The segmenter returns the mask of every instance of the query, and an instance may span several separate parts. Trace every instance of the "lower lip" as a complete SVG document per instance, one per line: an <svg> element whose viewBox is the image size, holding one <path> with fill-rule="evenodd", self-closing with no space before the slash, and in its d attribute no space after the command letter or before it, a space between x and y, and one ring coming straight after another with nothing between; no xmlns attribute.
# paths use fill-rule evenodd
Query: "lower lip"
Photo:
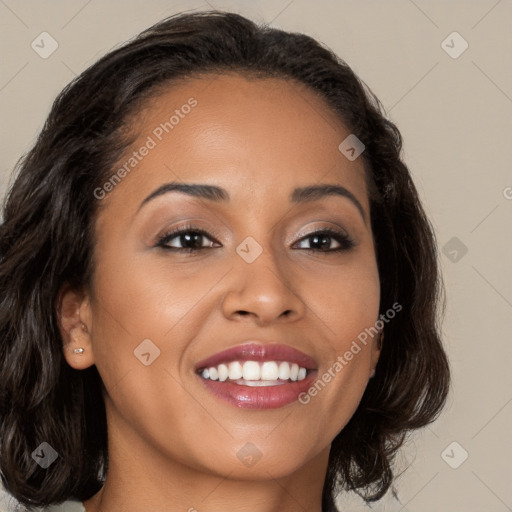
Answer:
<svg viewBox="0 0 512 512"><path fill-rule="evenodd" d="M198 377L212 394L238 408L267 409L279 408L298 400L298 396L309 389L316 377L317 371L310 372L303 381L294 381L284 384L269 386L250 387L236 384L226 381L222 382Z"/></svg>

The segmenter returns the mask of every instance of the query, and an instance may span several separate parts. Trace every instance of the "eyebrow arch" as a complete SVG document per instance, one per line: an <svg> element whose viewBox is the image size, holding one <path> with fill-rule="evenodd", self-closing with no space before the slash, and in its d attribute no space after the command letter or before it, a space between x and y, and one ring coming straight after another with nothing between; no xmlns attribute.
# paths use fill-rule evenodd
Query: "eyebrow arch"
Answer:
<svg viewBox="0 0 512 512"><path fill-rule="evenodd" d="M216 202L229 202L230 198L229 193L224 189L217 186L206 184L187 184L175 182L170 182L162 185L156 189L145 198L139 206L138 211L150 201L160 196L170 192L180 192L192 196ZM290 202L298 204L318 200L324 197L336 195L349 199L358 209L365 223L367 222L365 211L358 199L347 188L334 184L323 184L319 185L295 188L290 196Z"/></svg>
<svg viewBox="0 0 512 512"><path fill-rule="evenodd" d="M180 192L191 196L205 199L217 202L229 202L230 198L229 193L224 189L217 186L205 184L186 184L174 182L170 182L162 185L149 194L140 204L138 210L139 210L148 202L164 194L171 192Z"/></svg>
<svg viewBox="0 0 512 512"><path fill-rule="evenodd" d="M290 199L294 203L302 203L317 200L324 197L336 195L349 199L358 209L365 223L367 222L365 211L358 199L346 188L335 184L320 184L322 185L309 186L301 188L296 188L292 193Z"/></svg>

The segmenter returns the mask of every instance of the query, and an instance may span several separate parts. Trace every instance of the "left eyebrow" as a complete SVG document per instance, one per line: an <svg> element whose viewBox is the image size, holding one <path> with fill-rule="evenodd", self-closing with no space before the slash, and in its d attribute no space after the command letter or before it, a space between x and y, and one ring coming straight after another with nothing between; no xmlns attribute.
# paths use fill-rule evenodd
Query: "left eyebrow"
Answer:
<svg viewBox="0 0 512 512"><path fill-rule="evenodd" d="M344 187L333 184L320 184L322 185L309 186L301 188L295 188L291 195L290 201L296 203L302 203L317 200L324 197L336 195L349 199L358 209L366 225L367 220L365 211L358 199L354 195L354 194Z"/></svg>

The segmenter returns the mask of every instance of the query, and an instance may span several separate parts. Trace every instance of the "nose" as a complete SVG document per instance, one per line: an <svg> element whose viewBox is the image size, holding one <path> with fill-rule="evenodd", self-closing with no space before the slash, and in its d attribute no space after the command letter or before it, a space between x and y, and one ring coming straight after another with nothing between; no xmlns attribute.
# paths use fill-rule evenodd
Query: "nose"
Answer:
<svg viewBox="0 0 512 512"><path fill-rule="evenodd" d="M293 275L289 268L290 262L282 261L278 263L275 257L268 251L264 249L262 253L254 262L248 263L239 258L231 272L230 287L223 300L222 308L224 316L231 320L239 320L243 318L254 321L258 325L266 325L276 322L293 322L303 317L306 310L306 305L295 290L297 283L293 282ZM288 271L282 271L286 266L288 264Z"/></svg>

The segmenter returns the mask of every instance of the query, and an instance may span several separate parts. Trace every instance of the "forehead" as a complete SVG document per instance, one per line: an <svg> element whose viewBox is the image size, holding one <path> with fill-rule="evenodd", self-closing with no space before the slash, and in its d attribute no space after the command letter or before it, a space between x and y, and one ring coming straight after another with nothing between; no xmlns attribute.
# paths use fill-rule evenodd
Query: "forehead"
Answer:
<svg viewBox="0 0 512 512"><path fill-rule="evenodd" d="M308 186L319 182L338 183L351 189L363 205L367 204L363 159L349 161L337 147L351 133L342 121L313 90L303 84L280 78L258 78L232 73L227 74L211 74L184 80L160 91L143 105L130 121L138 138L115 168L124 165L128 171L109 196L114 203L120 195L136 200L164 182L177 181L215 184L229 190L231 198L242 197L249 191L255 196L269 199L299 186Z"/></svg>

